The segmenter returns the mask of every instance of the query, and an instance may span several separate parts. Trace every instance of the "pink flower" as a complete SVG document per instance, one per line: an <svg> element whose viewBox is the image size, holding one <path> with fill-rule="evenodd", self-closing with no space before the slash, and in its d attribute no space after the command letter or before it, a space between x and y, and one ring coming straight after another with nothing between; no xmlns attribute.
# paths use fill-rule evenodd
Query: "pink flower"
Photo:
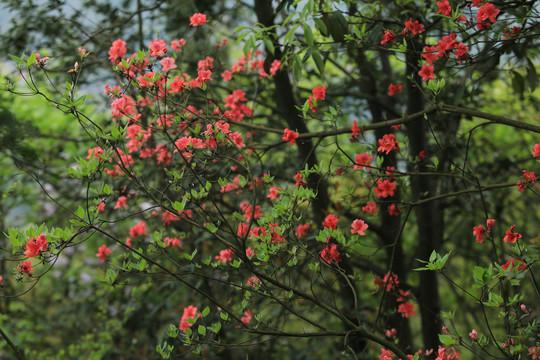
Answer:
<svg viewBox="0 0 540 360"><path fill-rule="evenodd" d="M476 242L479 243L483 243L484 239L485 238L483 238L486 232L486 230L482 225L478 225L473 228L473 235L476 236Z"/></svg>
<svg viewBox="0 0 540 360"><path fill-rule="evenodd" d="M540 359L540 347L532 347L528 348L528 354L531 355L533 360L536 359Z"/></svg>
<svg viewBox="0 0 540 360"><path fill-rule="evenodd" d="M424 64L421 69L418 73L422 78L422 80L426 82L427 81L430 79L434 79L434 66L431 66Z"/></svg>
<svg viewBox="0 0 540 360"><path fill-rule="evenodd" d="M206 15L201 13L196 13L190 17L190 26L200 26L207 22L209 22L209 20L207 20Z"/></svg>
<svg viewBox="0 0 540 360"><path fill-rule="evenodd" d="M114 209L122 208L126 208L127 206L127 197L125 196L120 196L116 202Z"/></svg>
<svg viewBox="0 0 540 360"><path fill-rule="evenodd" d="M302 238L307 231L309 230L310 226L309 224L300 224L295 231L295 235L299 238Z"/></svg>
<svg viewBox="0 0 540 360"><path fill-rule="evenodd" d="M255 276L251 276L247 281L247 283L248 287L253 288L257 287L260 283L260 279Z"/></svg>
<svg viewBox="0 0 540 360"><path fill-rule="evenodd" d="M300 133L292 131L286 128L285 130L284 128L284 133L283 138L282 136L283 141L289 142L292 147L295 143L297 137L298 138Z"/></svg>
<svg viewBox="0 0 540 360"><path fill-rule="evenodd" d="M164 40L154 39L149 46L150 52L149 56L153 57L164 56L167 51L167 45L165 41Z"/></svg>
<svg viewBox="0 0 540 360"><path fill-rule="evenodd" d="M184 311L180 322L179 329L184 332L190 327L193 326L194 323L187 322L188 319L195 319L197 314L198 309L192 305L187 306L189 307L184 308Z"/></svg>
<svg viewBox="0 0 540 360"><path fill-rule="evenodd" d="M252 314L250 310L246 310L244 313L244 314L241 319L241 320L244 324L248 324L252 319Z"/></svg>
<svg viewBox="0 0 540 360"><path fill-rule="evenodd" d="M102 263L103 262L107 259L106 258L113 252L105 245L102 245L98 250L98 252L96 255L96 257L100 257Z"/></svg>
<svg viewBox="0 0 540 360"><path fill-rule="evenodd" d="M503 239L503 242L507 242L514 243L520 238L522 237L522 235L518 233L514 233L514 229L516 225L515 224L511 226L511 229L506 231L505 236Z"/></svg>
<svg viewBox="0 0 540 360"><path fill-rule="evenodd" d="M126 42L121 39L117 39L117 40L113 42L111 48L110 48L108 53L109 57L109 59L112 63L116 64L120 63L121 59L125 54L127 50L126 47Z"/></svg>
<svg viewBox="0 0 540 360"><path fill-rule="evenodd" d="M232 261L232 257L233 251L230 249L224 249L226 250L221 250L219 254L215 256L215 260L217 261L219 260L225 263L229 261Z"/></svg>
<svg viewBox="0 0 540 360"><path fill-rule="evenodd" d="M477 331L475 329L471 329L473 330L469 333L469 337L470 335L471 340L476 341L477 339Z"/></svg>
<svg viewBox="0 0 540 360"><path fill-rule="evenodd" d="M532 152L533 157L539 157L540 155L540 143L538 143L534 145L533 150L533 154Z"/></svg>
<svg viewBox="0 0 540 360"><path fill-rule="evenodd" d="M336 229L337 225L337 223L339 220L337 216L333 214L328 214L322 224L323 226L324 227L332 229Z"/></svg>
<svg viewBox="0 0 540 360"><path fill-rule="evenodd" d="M145 222L141 220L140 222L131 228L130 227L129 235L132 237L141 236L145 236L147 233L146 226Z"/></svg>
<svg viewBox="0 0 540 360"><path fill-rule="evenodd" d="M175 64L175 59L171 57L166 57L159 61L162 67L162 71L166 73L167 72L173 69L177 68L177 66Z"/></svg>
<svg viewBox="0 0 540 360"><path fill-rule="evenodd" d="M487 230L490 231L491 231L494 225L496 220L492 219L487 219L486 224L487 222Z"/></svg>
<svg viewBox="0 0 540 360"><path fill-rule="evenodd" d="M270 68L270 75L275 75L281 68L281 61L276 59L276 60L273 61Z"/></svg>
<svg viewBox="0 0 540 360"><path fill-rule="evenodd" d="M392 96L396 93L402 90L403 86L404 85L394 85L391 83L388 88L388 95L391 96Z"/></svg>
<svg viewBox="0 0 540 360"><path fill-rule="evenodd" d="M183 248L182 247L181 239L176 237L171 238L169 237L165 237L164 239L164 243L165 247L175 246L179 248Z"/></svg>
<svg viewBox="0 0 540 360"><path fill-rule="evenodd" d="M105 208L105 204L106 203L102 202L100 203L96 206L96 207L98 211L98 212L102 213L100 212L104 212Z"/></svg>
<svg viewBox="0 0 540 360"><path fill-rule="evenodd" d="M392 360L392 359L395 355L390 352L390 351L383 348L381 348L381 353L379 357L379 360Z"/></svg>
<svg viewBox="0 0 540 360"><path fill-rule="evenodd" d="M276 186L271 188L270 187L267 197L268 198L271 200L274 200L278 198L280 194L279 191L282 190L278 187Z"/></svg>
<svg viewBox="0 0 540 360"><path fill-rule="evenodd" d="M351 232L351 233L355 234L354 233L361 235L365 235L365 230L368 229L369 226L363 220L359 219L355 219L352 224L351 227L352 227Z"/></svg>
<svg viewBox="0 0 540 360"><path fill-rule="evenodd" d="M19 272L23 272L27 274L31 274L30 273L32 269L32 263L29 259L18 266L17 265L17 270L18 268Z"/></svg>

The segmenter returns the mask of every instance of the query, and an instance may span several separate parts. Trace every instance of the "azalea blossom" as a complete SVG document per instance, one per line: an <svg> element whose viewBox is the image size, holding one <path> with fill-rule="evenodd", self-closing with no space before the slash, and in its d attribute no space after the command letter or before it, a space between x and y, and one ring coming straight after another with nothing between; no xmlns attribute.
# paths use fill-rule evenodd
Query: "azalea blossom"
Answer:
<svg viewBox="0 0 540 360"><path fill-rule="evenodd" d="M484 235L486 234L486 230L482 225L478 225L473 228L473 235L476 236L476 242L479 243L483 243L484 239Z"/></svg>
<svg viewBox="0 0 540 360"><path fill-rule="evenodd" d="M282 136L283 141L289 142L292 147L294 145L296 140L299 136L299 133L297 132L292 131L286 128L285 130L284 128L284 133L283 138Z"/></svg>
<svg viewBox="0 0 540 360"><path fill-rule="evenodd" d="M389 96L393 96L396 93L402 90L403 86L404 85L398 84L400 85L393 85L391 82L388 88L388 94Z"/></svg>
<svg viewBox="0 0 540 360"><path fill-rule="evenodd" d="M339 221L338 217L334 214L328 214L322 224L323 226L324 227L332 229L336 229L337 225L338 220Z"/></svg>
<svg viewBox="0 0 540 360"><path fill-rule="evenodd" d="M108 256L112 253L112 249L111 251L104 243L98 250L98 254L97 252L96 257L99 257L101 260L101 262L104 262Z"/></svg>
<svg viewBox="0 0 540 360"><path fill-rule="evenodd" d="M365 230L368 229L369 226L363 220L359 219L355 219L352 224L351 227L352 227L351 232L351 233L355 234L354 233L361 235L365 235Z"/></svg>
<svg viewBox="0 0 540 360"><path fill-rule="evenodd" d="M20 271L18 272L23 272L29 275L32 269L32 263L30 260L26 260L28 261L25 261L21 264L17 266L17 269Z"/></svg>
<svg viewBox="0 0 540 360"><path fill-rule="evenodd" d="M207 20L206 15L201 13L194 13L190 18L190 26L200 26L207 22L209 22L209 20Z"/></svg>
<svg viewBox="0 0 540 360"><path fill-rule="evenodd" d="M518 233L514 233L514 229L516 225L515 224L511 226L511 229L506 231L505 236L503 239L503 242L507 242L514 243L520 238L522 237L522 235Z"/></svg>
<svg viewBox="0 0 540 360"><path fill-rule="evenodd" d="M432 66L424 64L425 65L422 65L421 69L418 73L422 78L422 80L426 82L427 81L430 79L434 80L434 66Z"/></svg>
<svg viewBox="0 0 540 360"><path fill-rule="evenodd" d="M187 306L189 307L184 308L184 311L180 322L179 329L184 332L190 327L194 325L194 323L191 323L186 320L190 319L194 319L196 318L198 309L192 305Z"/></svg>

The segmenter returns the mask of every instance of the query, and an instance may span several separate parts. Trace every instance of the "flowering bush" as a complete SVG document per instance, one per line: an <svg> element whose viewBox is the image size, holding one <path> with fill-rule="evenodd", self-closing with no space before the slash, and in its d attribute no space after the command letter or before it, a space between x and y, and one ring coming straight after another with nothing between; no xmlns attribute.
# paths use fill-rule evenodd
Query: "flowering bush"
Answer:
<svg viewBox="0 0 540 360"><path fill-rule="evenodd" d="M535 305L540 295L535 278L538 227L529 214L536 214L536 177L533 171L540 148L530 133L540 133L536 125L506 117L513 104L492 106L496 92L487 88L505 89L493 73L508 48L523 53L511 70L513 88L525 97L525 82L519 66L526 68L531 94L536 85L534 58L528 52L536 31L535 8L526 3L503 6L483 0L459 5L447 1L414 3L414 11L394 2L382 11L381 4L339 2L339 10L324 2L309 1L287 5L255 0L256 24L235 29L243 50L231 66L228 41L214 37L220 18L196 12L186 18L186 38L153 37L143 46L122 37L109 42L107 54L78 49L75 65L60 72L53 54L46 58L35 52L13 57L21 83L3 82L6 92L38 96L75 120L92 143L79 151L77 164L67 164L67 172L76 187L72 198L56 199L53 191L43 188L65 216L40 226L8 229L13 275L2 274L2 284L9 283L6 296L23 295L66 258L73 259L75 250L88 256L81 268L95 267L97 279L111 287L108 297L126 299L109 305L109 315L124 322L138 330L118 340L124 356L153 357L140 348L155 348L163 359L189 351L211 357L245 358L228 350L232 344L251 344L245 353L261 354L276 337L286 345L271 355L283 359L307 349L354 358L369 356L384 359L454 359L489 356L512 359L538 356L537 322ZM108 108L106 117L97 116L84 107L87 99L79 94L83 71L93 63L106 58L118 83L103 85ZM155 332L143 346L136 346L140 321ZM188 62L187 48L198 42L207 46ZM518 146L504 155L495 139ZM534 114L532 96L522 107ZM514 23L522 25L512 34L505 27ZM59 86L53 73L65 74ZM492 134L489 126L508 129ZM10 341L7 345L18 355L19 349ZM512 163L513 154L527 159ZM510 208L528 213L517 216ZM212 48L202 40L213 40Z"/></svg>

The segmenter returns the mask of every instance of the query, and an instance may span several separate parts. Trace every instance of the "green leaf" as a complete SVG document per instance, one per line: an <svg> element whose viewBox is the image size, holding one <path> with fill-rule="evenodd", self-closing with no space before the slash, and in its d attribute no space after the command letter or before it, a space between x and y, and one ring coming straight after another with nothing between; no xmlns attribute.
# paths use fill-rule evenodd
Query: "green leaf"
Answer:
<svg viewBox="0 0 540 360"><path fill-rule="evenodd" d="M312 57L315 63L320 74L323 74L324 72L324 65L325 63L320 55L317 51L315 51L312 53Z"/></svg>
<svg viewBox="0 0 540 360"><path fill-rule="evenodd" d="M207 308L206 306L202 312L202 316L205 317L210 313L210 309L207 305Z"/></svg>
<svg viewBox="0 0 540 360"><path fill-rule="evenodd" d="M313 47L314 45L314 39L313 34L311 28L308 24L304 24L304 37L306 42L309 47Z"/></svg>
<svg viewBox="0 0 540 360"><path fill-rule="evenodd" d="M26 65L29 67L33 64L35 63L36 59L35 53L33 51L30 56L28 58L26 62Z"/></svg>
<svg viewBox="0 0 540 360"><path fill-rule="evenodd" d="M264 38L262 39L266 47L271 54L274 55L275 51L275 48L272 42L269 38Z"/></svg>
<svg viewBox="0 0 540 360"><path fill-rule="evenodd" d="M20 58L10 54L9 55L11 58L13 60L19 64L23 65L25 64L24 60Z"/></svg>
<svg viewBox="0 0 540 360"><path fill-rule="evenodd" d="M439 334L439 340L443 345L448 346L455 344L456 342L455 338L454 338L450 335Z"/></svg>
<svg viewBox="0 0 540 360"><path fill-rule="evenodd" d="M204 336L205 334L206 336L206 327L202 325L199 325L198 328L198 332L199 334Z"/></svg>

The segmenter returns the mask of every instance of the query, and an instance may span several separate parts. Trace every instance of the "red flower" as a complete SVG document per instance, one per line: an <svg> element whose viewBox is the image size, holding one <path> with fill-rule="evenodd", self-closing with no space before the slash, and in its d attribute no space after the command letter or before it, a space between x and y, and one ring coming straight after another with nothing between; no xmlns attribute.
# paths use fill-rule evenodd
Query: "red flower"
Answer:
<svg viewBox="0 0 540 360"><path fill-rule="evenodd" d="M431 65L434 61L438 60L439 56L437 53L436 47L434 46L425 46L424 51L421 56L427 63L427 64Z"/></svg>
<svg viewBox="0 0 540 360"><path fill-rule="evenodd" d="M292 131L286 128L287 129L284 129L283 141L288 141L292 147L295 143L297 137L298 138L300 133Z"/></svg>
<svg viewBox="0 0 540 360"><path fill-rule="evenodd" d="M341 261L341 257L336 244L330 244L320 251L320 255L323 260L329 264L334 260L337 264Z"/></svg>
<svg viewBox="0 0 540 360"><path fill-rule="evenodd" d="M394 85L391 83L388 88L388 95L391 96L392 96L396 93L402 90L403 86L404 85Z"/></svg>
<svg viewBox="0 0 540 360"><path fill-rule="evenodd" d="M369 155L369 154L365 152L361 154L356 154L356 164L352 167L355 169L363 169L365 166L369 171L370 167L370 164L373 160L374 159L373 155Z"/></svg>
<svg viewBox="0 0 540 360"><path fill-rule="evenodd" d="M403 211L399 208L398 208L396 204L391 204L388 208L388 213L392 216L396 216L401 214L402 212Z"/></svg>
<svg viewBox="0 0 540 360"><path fill-rule="evenodd" d="M28 260L17 266L17 269L19 269L19 272L23 272L27 274L31 274L30 273L32 269L32 264L30 260Z"/></svg>
<svg viewBox="0 0 540 360"><path fill-rule="evenodd" d="M113 252L105 245L102 245L98 250L98 252L96 255L96 257L100 257L102 263L103 262L107 259L106 258Z"/></svg>
<svg viewBox="0 0 540 360"><path fill-rule="evenodd" d="M413 23L411 18L405 23L405 27L402 32L402 35L406 35L409 30L414 35L415 35L421 32L423 32L426 30L423 28L423 24L419 23L418 19Z"/></svg>
<svg viewBox="0 0 540 360"><path fill-rule="evenodd" d="M409 319L409 316L413 316L417 314L416 313L414 310L414 304L412 303L401 303L398 308L398 312L404 314L402 315Z"/></svg>
<svg viewBox="0 0 540 360"><path fill-rule="evenodd" d="M379 152L385 152L388 154L390 151L395 150L399 151L399 144L395 139L395 135L393 134L385 134L382 139L378 139L378 142L379 146L377 150Z"/></svg>
<svg viewBox="0 0 540 360"><path fill-rule="evenodd" d="M129 234L131 237L135 237L139 235L144 236L147 234L146 225L144 221L140 221L140 222L131 228L130 229Z"/></svg>
<svg viewBox="0 0 540 360"><path fill-rule="evenodd" d="M393 42L398 39L392 31L386 31L385 29L383 36L383 40L381 40L381 44L383 44L389 42Z"/></svg>
<svg viewBox="0 0 540 360"><path fill-rule="evenodd" d="M354 233L361 235L365 235L365 230L368 229L369 226L364 221L359 219L355 219L352 224L351 227L352 227L351 232L351 233L355 234Z"/></svg>
<svg viewBox="0 0 540 360"><path fill-rule="evenodd" d="M476 242L479 243L483 243L484 239L485 238L483 238L486 232L486 230L482 225L478 225L473 228L473 235L476 236Z"/></svg>
<svg viewBox="0 0 540 360"><path fill-rule="evenodd" d="M487 230L490 231L493 227L496 220L492 219L487 219L486 224L487 222Z"/></svg>
<svg viewBox="0 0 540 360"><path fill-rule="evenodd" d="M512 271L517 262L518 266L517 269L518 271L521 270L526 269L526 263L523 261L516 258L513 258L508 261L508 262L501 266L505 271Z"/></svg>
<svg viewBox="0 0 540 360"><path fill-rule="evenodd" d="M448 1L449 0L445 0L441 1L437 1L436 5L439 9L440 10L436 13L439 14L450 17L452 12L452 10Z"/></svg>
<svg viewBox="0 0 540 360"><path fill-rule="evenodd" d="M496 21L495 16L499 15L500 10L496 8L495 7L492 3L487 2L486 4L482 5L479 9L477 13L477 21L478 23L482 23L487 20L491 21L493 23L497 22Z"/></svg>
<svg viewBox="0 0 540 360"><path fill-rule="evenodd" d="M206 15L200 13L196 13L190 17L190 26L199 26L209 21L208 19L207 21Z"/></svg>
<svg viewBox="0 0 540 360"><path fill-rule="evenodd" d="M316 100L324 100L325 98L325 96L326 86L320 87L322 86L316 86L312 91L313 95Z"/></svg>
<svg viewBox="0 0 540 360"><path fill-rule="evenodd" d="M299 187L298 186L302 187L306 187L307 185L303 180L303 176L300 172L296 172L298 173L294 176L294 180L296 181L295 187Z"/></svg>
<svg viewBox="0 0 540 360"><path fill-rule="evenodd" d="M26 249L25 254L29 258L38 256L40 253L40 251L47 251L47 245L48 243L46 238L44 234L41 234L35 238L33 237L30 239L26 245Z"/></svg>
<svg viewBox="0 0 540 360"><path fill-rule="evenodd" d="M430 79L434 79L434 68L435 67L424 64L421 69L418 73L422 78L423 81L427 81Z"/></svg>
<svg viewBox="0 0 540 360"><path fill-rule="evenodd" d="M377 182L378 187L374 189L376 193L379 198L383 198L390 197L394 196L395 189L396 189L397 184L389 181L390 180L385 180L379 179Z"/></svg>
<svg viewBox="0 0 540 360"><path fill-rule="evenodd" d="M374 214L380 210L376 208L376 204L373 202L368 202L362 209L363 214L368 213L371 215L376 215Z"/></svg>
<svg viewBox="0 0 540 360"><path fill-rule="evenodd" d="M503 237L503 242L507 242L514 243L520 238L522 237L522 235L518 233L514 233L514 229L516 225L514 225L516 224L512 225L510 230L509 231L507 230L504 239Z"/></svg>
<svg viewBox="0 0 540 360"><path fill-rule="evenodd" d="M357 120L354 120L353 124L351 127L352 134L350 140L350 142L356 142L358 139L361 132L359 126L358 128Z"/></svg>
<svg viewBox="0 0 540 360"><path fill-rule="evenodd" d="M323 226L324 227L332 229L336 229L339 218L334 214L328 214L322 224Z"/></svg>

